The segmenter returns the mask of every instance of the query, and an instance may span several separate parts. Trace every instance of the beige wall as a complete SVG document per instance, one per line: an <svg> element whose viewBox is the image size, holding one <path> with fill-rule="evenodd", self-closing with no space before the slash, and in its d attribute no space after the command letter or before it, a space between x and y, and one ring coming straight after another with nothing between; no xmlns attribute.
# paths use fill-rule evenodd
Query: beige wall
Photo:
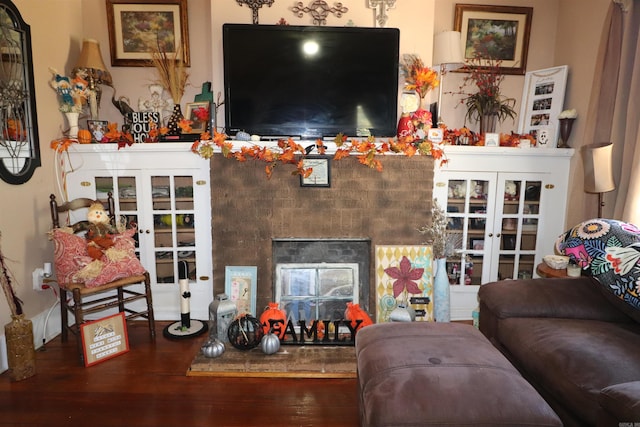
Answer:
<svg viewBox="0 0 640 427"><path fill-rule="evenodd" d="M32 290L31 272L37 267L52 259L52 248L47 239L46 234L50 227L48 216L48 196L54 190L53 154L49 147L50 137L56 135L62 122L62 117L58 110L53 90L48 86L50 75L47 67L54 66L62 70L72 44L73 34L81 34L81 9L79 0L48 0L46 10L42 7L44 2L28 0L14 0L24 19L31 27L35 81L42 167L37 168L33 178L23 185L10 185L0 181L0 195L3 201L0 213L0 232L2 232L2 250L8 265L15 277L16 292L24 302L25 314L29 317L45 310L53 303L54 299L52 292L37 293ZM5 325L10 319L10 312L4 298L0 296L0 324Z"/></svg>
<svg viewBox="0 0 640 427"><path fill-rule="evenodd" d="M31 271L52 258L52 245L45 239L49 227L47 199L50 193L55 191L54 157L48 145L51 139L60 136L64 118L58 111L54 91L48 87L50 66L68 74L78 55L82 39L86 37L99 39L105 62L109 65L109 57L105 2L100 0L14 0L32 29L34 62L42 163L28 183L16 187L0 181L0 195L4 201L0 213L0 230L2 234L2 249L8 260L18 285L18 294L24 303L28 318L47 310L54 300L51 292L37 293L31 290ZM506 4L535 7L528 70L568 64L571 70L566 106L577 108L580 115L571 142L577 145L582 134L597 45L608 0L492 0L490 4ZM203 81L212 80L214 92L222 91L222 60L220 27L225 22L250 23L252 11L233 0L189 0L189 20L191 55L191 82L182 103L193 99ZM401 28L401 53L418 53L430 63L432 38L435 31L452 29L454 0L399 0L390 12L388 26ZM148 93L146 86L156 77L152 68L110 67L119 95L127 96L133 105ZM358 26L372 26L373 11L366 9L362 0L342 0L349 11L341 20L330 15L327 25L341 25L350 19ZM309 15L297 19L289 9L290 3L280 0L272 6L260 8L260 23L276 23L282 16L292 24L310 24ZM577 210L570 209L569 224L582 217L581 171L575 167L576 195L572 194L570 206L577 206ZM461 108L455 109L455 100L445 100L443 113L448 122L458 127L464 114ZM101 118L122 123L121 115L110 105L111 89L105 88L105 99L102 104ZM521 96L523 77L510 77L504 82L507 93L519 100ZM0 325L10 321L8 306L0 298ZM450 78L445 89L455 86L455 80ZM504 127L510 131L516 126L505 122ZM466 3L480 3L471 0Z"/></svg>

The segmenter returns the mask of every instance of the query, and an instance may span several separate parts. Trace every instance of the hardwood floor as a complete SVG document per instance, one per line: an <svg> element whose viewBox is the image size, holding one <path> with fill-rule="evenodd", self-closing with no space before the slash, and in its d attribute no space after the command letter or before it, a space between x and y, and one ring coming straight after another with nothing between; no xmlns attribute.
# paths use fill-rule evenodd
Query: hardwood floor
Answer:
<svg viewBox="0 0 640 427"><path fill-rule="evenodd" d="M148 337L145 322L135 322L128 327L130 352L100 364L86 368L80 365L77 356L74 337L63 345L59 336L37 351L37 375L19 382L11 382L7 373L0 375L0 426L25 427L48 426L123 427L256 426L358 426L357 390L356 379L271 379L187 377L186 372L201 342L201 338L171 341L162 337L162 330L167 323L156 323L157 339L153 344Z"/></svg>

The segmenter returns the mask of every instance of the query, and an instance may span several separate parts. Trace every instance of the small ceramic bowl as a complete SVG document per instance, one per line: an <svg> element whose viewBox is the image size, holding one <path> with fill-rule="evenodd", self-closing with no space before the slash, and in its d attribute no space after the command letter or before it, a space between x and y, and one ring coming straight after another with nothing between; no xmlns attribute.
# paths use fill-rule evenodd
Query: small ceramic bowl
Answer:
<svg viewBox="0 0 640 427"><path fill-rule="evenodd" d="M543 261L550 267L554 269L566 269L570 258L566 256L554 255L547 255L543 257Z"/></svg>

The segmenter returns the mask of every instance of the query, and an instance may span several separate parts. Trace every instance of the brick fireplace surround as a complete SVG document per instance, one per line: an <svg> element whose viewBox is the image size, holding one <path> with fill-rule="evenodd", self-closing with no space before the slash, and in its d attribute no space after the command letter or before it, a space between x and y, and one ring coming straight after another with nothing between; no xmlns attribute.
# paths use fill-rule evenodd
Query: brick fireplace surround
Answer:
<svg viewBox="0 0 640 427"><path fill-rule="evenodd" d="M292 167L278 165L270 180L266 177L263 163L251 161L242 163L216 155L211 160L213 265L214 294L224 292L224 266L258 266L257 297L257 315L273 298L272 239L283 238L334 239L354 238L371 240L369 301L359 302L371 315L375 315L374 251L376 245L410 245L423 243L422 237L415 229L430 222L434 163L432 158L421 156L407 157L390 155L381 157L384 170L379 172L359 164L355 158L331 161L331 188L300 187L299 178L291 176Z"/></svg>

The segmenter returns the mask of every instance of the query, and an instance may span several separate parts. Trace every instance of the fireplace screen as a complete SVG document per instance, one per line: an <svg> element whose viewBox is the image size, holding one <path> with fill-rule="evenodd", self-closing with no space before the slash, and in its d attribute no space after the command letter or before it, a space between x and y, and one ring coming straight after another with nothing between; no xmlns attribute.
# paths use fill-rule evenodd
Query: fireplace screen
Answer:
<svg viewBox="0 0 640 427"><path fill-rule="evenodd" d="M358 303L358 263L315 263L313 264L277 264L276 269L276 300L286 312L288 317L295 325L300 320L304 320L308 323L313 320L343 320L347 302Z"/></svg>

